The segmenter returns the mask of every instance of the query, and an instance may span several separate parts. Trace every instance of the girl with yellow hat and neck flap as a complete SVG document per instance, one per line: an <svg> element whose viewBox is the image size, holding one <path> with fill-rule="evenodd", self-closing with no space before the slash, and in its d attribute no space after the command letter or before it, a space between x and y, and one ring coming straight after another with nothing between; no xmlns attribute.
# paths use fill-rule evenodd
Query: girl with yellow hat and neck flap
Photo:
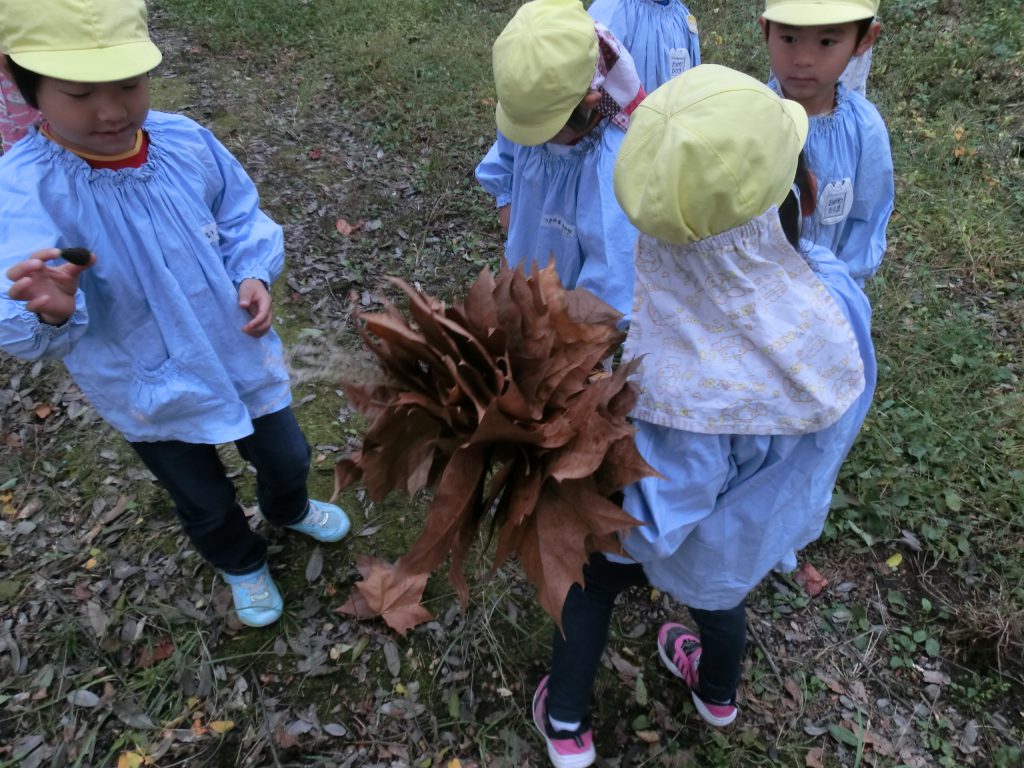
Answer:
<svg viewBox="0 0 1024 768"><path fill-rule="evenodd" d="M282 229L259 209L257 190L236 159L205 129L183 116L150 111L148 74L162 59L149 37L143 0L5 0L0 21L0 50L24 100L40 109L43 121L0 160L0 349L22 359L61 358L97 412L123 435L173 498L184 530L196 551L221 572L231 588L238 619L256 627L280 618L283 601L267 570L267 542L251 530L217 452L217 444L232 441L257 471L257 497L265 519L323 541L338 541L350 525L341 508L307 498L310 450L289 406L291 395L281 341L273 330L269 283L283 267Z"/></svg>
<svg viewBox="0 0 1024 768"><path fill-rule="evenodd" d="M615 596L630 586L652 584L688 607L697 628L670 622L659 629L656 647L665 666L688 687L699 716L716 727L730 724L737 716L736 696L745 646L745 597L768 572L821 535L837 474L868 410L875 383L875 361L870 335L870 306L843 263L827 250L799 240L801 201L810 202L808 173L799 160L808 125L804 110L746 75L716 65L701 65L660 86L635 112L615 168L614 187L624 210L639 230L632 320L624 356L641 358L638 402L633 413L640 453L661 474L625 488L623 508L641 523L622 538L625 555L595 554L584 570L584 585L571 588L563 612L564 637L555 631L550 675L541 681L534 698L534 717L556 768L582 768L596 760L589 715L591 690L606 641Z"/></svg>
<svg viewBox="0 0 1024 768"><path fill-rule="evenodd" d="M493 71L498 100L496 110L497 140L475 171L478 181L496 200L500 220L507 231L505 256L512 267L546 266L552 257L559 276L566 288L585 287L621 313L627 323L632 296L633 254L637 232L623 213L612 191L612 173L615 159L631 114L645 94L629 54L608 30L588 16L579 0L534 0L523 5L493 44Z"/></svg>

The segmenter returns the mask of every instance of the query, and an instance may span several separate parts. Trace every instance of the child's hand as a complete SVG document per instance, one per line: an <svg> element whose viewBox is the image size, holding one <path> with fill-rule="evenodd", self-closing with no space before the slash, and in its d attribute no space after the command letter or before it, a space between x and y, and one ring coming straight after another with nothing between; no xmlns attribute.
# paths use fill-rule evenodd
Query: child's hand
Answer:
<svg viewBox="0 0 1024 768"><path fill-rule="evenodd" d="M18 263L8 269L6 275L13 283L7 293L13 299L27 302L27 308L38 315L42 322L52 325L61 325L74 314L79 275L95 263L96 257L90 253L88 262L82 266L67 263L54 267L46 263L61 256L61 250L56 248L38 250L26 260Z"/></svg>
<svg viewBox="0 0 1024 768"><path fill-rule="evenodd" d="M503 231L507 232L509 228L511 211L511 205L506 205L498 209L499 223Z"/></svg>
<svg viewBox="0 0 1024 768"><path fill-rule="evenodd" d="M263 336L272 326L271 296L263 282L254 278L247 278L240 283L238 290L240 308L247 310L252 320L241 328L243 332L255 338Z"/></svg>

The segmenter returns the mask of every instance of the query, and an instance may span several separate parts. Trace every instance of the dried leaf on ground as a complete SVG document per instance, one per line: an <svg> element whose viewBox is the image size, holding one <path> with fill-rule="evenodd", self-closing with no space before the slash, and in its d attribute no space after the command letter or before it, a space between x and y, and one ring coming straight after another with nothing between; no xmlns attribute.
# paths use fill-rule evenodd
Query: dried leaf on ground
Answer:
<svg viewBox="0 0 1024 768"><path fill-rule="evenodd" d="M545 610L560 624L562 606L571 584L582 581L582 568L592 551L618 551L618 534L637 523L609 499L625 485L655 473L637 453L627 416L637 396L629 379L636 363L624 364L610 373L601 367L625 337L615 326L621 316L586 290L564 290L552 266L527 276L504 265L496 277L484 269L463 302L448 306L393 278L409 299L411 321L389 304L383 312L361 315L361 338L380 364L381 374L375 381L341 381L350 403L373 421L358 452L337 462L336 491L360 479L375 501L396 489L412 494L428 486L435 490L422 533L391 571L372 572L382 580L426 576L451 557L449 577L464 605L469 598L462 563L482 527L497 535L496 568L511 556L519 559ZM359 616L381 587L361 584L350 605Z"/></svg>
<svg viewBox="0 0 1024 768"><path fill-rule="evenodd" d="M816 568L809 562L805 562L797 571L794 575L794 579L803 586L805 591L809 597L814 597L821 593L828 584L828 580L820 574Z"/></svg>
<svg viewBox="0 0 1024 768"><path fill-rule="evenodd" d="M341 613L349 614L362 618L382 617L388 625L403 635L412 627L431 619L432 615L420 604L424 588L429 574L401 573L399 568L376 557L360 555L357 560L357 566L364 579L355 585L348 601L336 610Z"/></svg>

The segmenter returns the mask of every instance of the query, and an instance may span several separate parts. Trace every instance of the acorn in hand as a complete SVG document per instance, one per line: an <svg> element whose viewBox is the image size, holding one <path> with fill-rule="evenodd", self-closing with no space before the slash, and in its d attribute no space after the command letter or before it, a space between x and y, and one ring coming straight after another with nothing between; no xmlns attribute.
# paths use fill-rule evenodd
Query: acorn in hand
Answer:
<svg viewBox="0 0 1024 768"><path fill-rule="evenodd" d="M60 249L60 257L69 263L79 266L86 266L89 262L91 258L91 253L88 249L79 247L68 248Z"/></svg>

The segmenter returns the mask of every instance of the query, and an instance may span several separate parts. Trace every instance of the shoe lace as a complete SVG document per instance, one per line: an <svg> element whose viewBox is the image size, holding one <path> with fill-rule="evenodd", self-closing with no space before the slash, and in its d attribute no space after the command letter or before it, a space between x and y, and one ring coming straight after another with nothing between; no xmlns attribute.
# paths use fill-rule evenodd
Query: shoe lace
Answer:
<svg viewBox="0 0 1024 768"><path fill-rule="evenodd" d="M329 520L329 516L327 512L318 508L311 504L310 506L309 512L303 522L303 524L321 528L325 527Z"/></svg>
<svg viewBox="0 0 1024 768"><path fill-rule="evenodd" d="M250 602L256 603L269 597L269 590L265 576L261 574L252 579L241 582L239 585L245 592Z"/></svg>

